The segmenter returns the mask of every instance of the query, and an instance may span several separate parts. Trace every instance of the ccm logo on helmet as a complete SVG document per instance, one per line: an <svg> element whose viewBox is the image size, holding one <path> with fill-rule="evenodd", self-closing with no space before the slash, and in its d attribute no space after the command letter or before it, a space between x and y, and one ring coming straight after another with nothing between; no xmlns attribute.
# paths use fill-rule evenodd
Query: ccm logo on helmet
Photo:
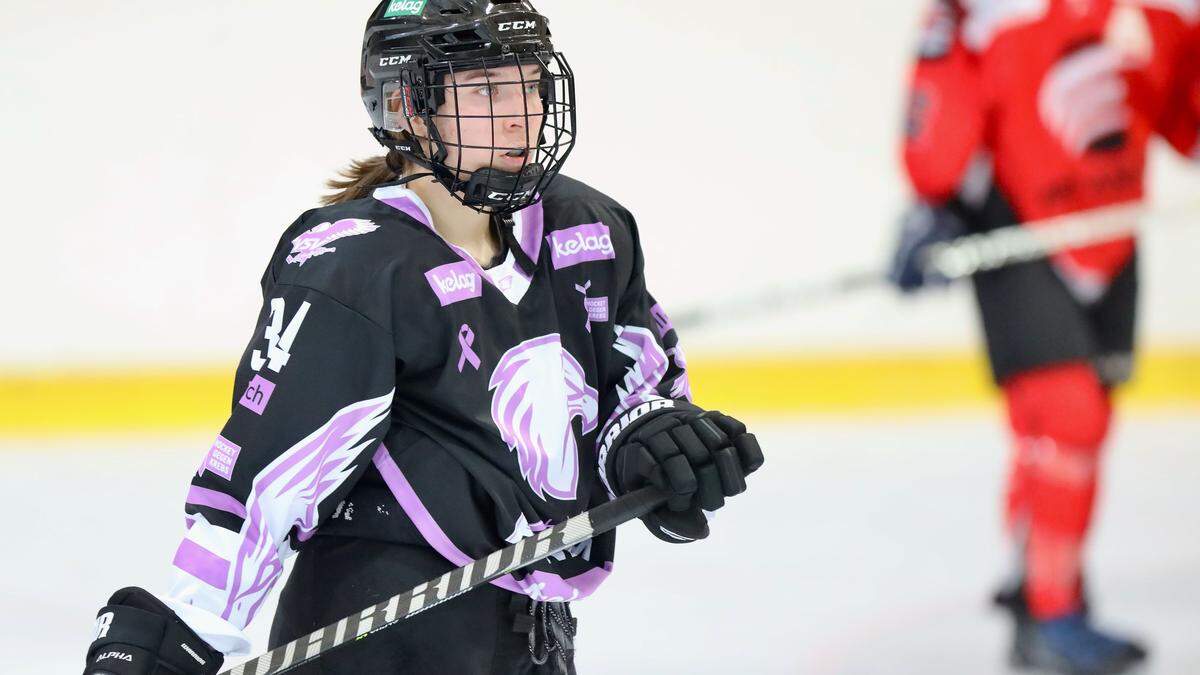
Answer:
<svg viewBox="0 0 1200 675"><path fill-rule="evenodd" d="M393 66L411 63L413 59L413 55L409 54L410 55L402 55L387 57L381 57L379 63L379 67L384 67Z"/></svg>
<svg viewBox="0 0 1200 675"><path fill-rule="evenodd" d="M501 201L512 201L526 198L534 191L530 190L528 191L514 193L498 191L492 191L488 196L488 200Z"/></svg>
<svg viewBox="0 0 1200 675"><path fill-rule="evenodd" d="M498 31L503 32L513 30L531 30L537 27L536 21L530 20L524 21L504 22L498 24Z"/></svg>

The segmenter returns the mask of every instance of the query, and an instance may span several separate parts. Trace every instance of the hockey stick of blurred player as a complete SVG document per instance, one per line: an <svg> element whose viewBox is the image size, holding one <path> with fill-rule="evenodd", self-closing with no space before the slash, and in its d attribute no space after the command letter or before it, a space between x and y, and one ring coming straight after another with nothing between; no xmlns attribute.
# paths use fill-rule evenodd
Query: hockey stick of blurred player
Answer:
<svg viewBox="0 0 1200 675"><path fill-rule="evenodd" d="M954 280L976 273L1045 257L1059 251L1085 246L1136 234L1156 225L1200 223L1200 201L1190 200L1168 206L1152 207L1142 204L1115 206L960 237L952 241L932 244L924 256L924 265L927 274L932 273Z"/></svg>
<svg viewBox="0 0 1200 675"><path fill-rule="evenodd" d="M534 535L402 593L222 672L221 675L274 675L289 671L335 648L377 632L500 577L613 529L628 521L645 516L667 502L667 495L656 486L646 486L608 502Z"/></svg>
<svg viewBox="0 0 1200 675"><path fill-rule="evenodd" d="M864 290L894 283L902 288L916 288L926 284L945 284L984 271L1045 257L1059 251L1131 235L1158 225L1182 223L1200 223L1200 201L1191 200L1166 206L1127 205L1100 209L968 235L947 213L919 207L906 215L904 225L907 246L902 247L890 272L867 270L843 274L830 281L778 286L684 311L673 318L674 325L680 329L695 328L737 317L819 304ZM906 266L899 263L906 249L913 250L926 249L912 258L914 264Z"/></svg>
<svg viewBox="0 0 1200 675"><path fill-rule="evenodd" d="M672 314L672 324L680 329L692 329L744 316L766 313L802 306L816 305L844 295L887 284L887 276L879 271L862 271L844 274L830 281L820 282L808 282L797 284L764 288L753 293L685 310L677 314Z"/></svg>

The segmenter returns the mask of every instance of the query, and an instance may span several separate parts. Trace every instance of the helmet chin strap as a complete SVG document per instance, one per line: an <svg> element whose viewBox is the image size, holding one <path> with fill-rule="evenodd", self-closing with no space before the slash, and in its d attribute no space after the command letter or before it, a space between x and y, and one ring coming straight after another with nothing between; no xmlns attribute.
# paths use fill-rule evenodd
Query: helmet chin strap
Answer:
<svg viewBox="0 0 1200 675"><path fill-rule="evenodd" d="M536 266L528 254L517 240L514 231L515 224L511 214L493 216L493 220L505 248L512 253L518 266L531 277L535 274Z"/></svg>
<svg viewBox="0 0 1200 675"><path fill-rule="evenodd" d="M413 181L426 177L437 177L431 172L420 172L405 176L395 183L396 186L404 186Z"/></svg>
<svg viewBox="0 0 1200 675"><path fill-rule="evenodd" d="M382 146L399 153L428 171L403 178L399 184L403 185L419 178L433 177L470 208L499 214L512 213L528 203L542 178L545 171L540 163L529 163L518 173L487 167L473 171L465 182L456 176L445 166L429 160L414 137L406 133L406 138L397 138L382 129L372 128L372 133ZM447 153L446 144L438 138L423 139L438 147L437 156L443 161Z"/></svg>

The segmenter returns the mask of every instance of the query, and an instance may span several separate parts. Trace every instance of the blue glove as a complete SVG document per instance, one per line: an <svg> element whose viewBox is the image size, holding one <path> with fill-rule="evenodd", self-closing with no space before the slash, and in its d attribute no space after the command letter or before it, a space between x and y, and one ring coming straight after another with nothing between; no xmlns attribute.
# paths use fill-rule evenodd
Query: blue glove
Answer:
<svg viewBox="0 0 1200 675"><path fill-rule="evenodd" d="M917 202L901 217L901 232L888 278L903 293L912 293L926 286L945 286L951 281L938 272L925 269L927 251L931 245L950 242L966 234L966 227L962 220L947 207L936 207L924 202Z"/></svg>

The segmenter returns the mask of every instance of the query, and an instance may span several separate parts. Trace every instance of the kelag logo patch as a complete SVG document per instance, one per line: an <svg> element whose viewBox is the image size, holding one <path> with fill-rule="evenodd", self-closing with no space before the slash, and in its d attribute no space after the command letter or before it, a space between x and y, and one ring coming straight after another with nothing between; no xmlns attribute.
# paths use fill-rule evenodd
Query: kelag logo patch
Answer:
<svg viewBox="0 0 1200 675"><path fill-rule="evenodd" d="M441 266L427 272L425 276L435 294L443 307L462 301L482 297L482 280L480 276L470 264L464 261Z"/></svg>
<svg viewBox="0 0 1200 675"><path fill-rule="evenodd" d="M589 261L596 261L616 258L609 227L598 222L555 231L546 237L550 246L553 268L558 270Z"/></svg>
<svg viewBox="0 0 1200 675"><path fill-rule="evenodd" d="M421 15L428 0L393 0L389 5L387 10L382 18L393 18L405 16L417 16Z"/></svg>

